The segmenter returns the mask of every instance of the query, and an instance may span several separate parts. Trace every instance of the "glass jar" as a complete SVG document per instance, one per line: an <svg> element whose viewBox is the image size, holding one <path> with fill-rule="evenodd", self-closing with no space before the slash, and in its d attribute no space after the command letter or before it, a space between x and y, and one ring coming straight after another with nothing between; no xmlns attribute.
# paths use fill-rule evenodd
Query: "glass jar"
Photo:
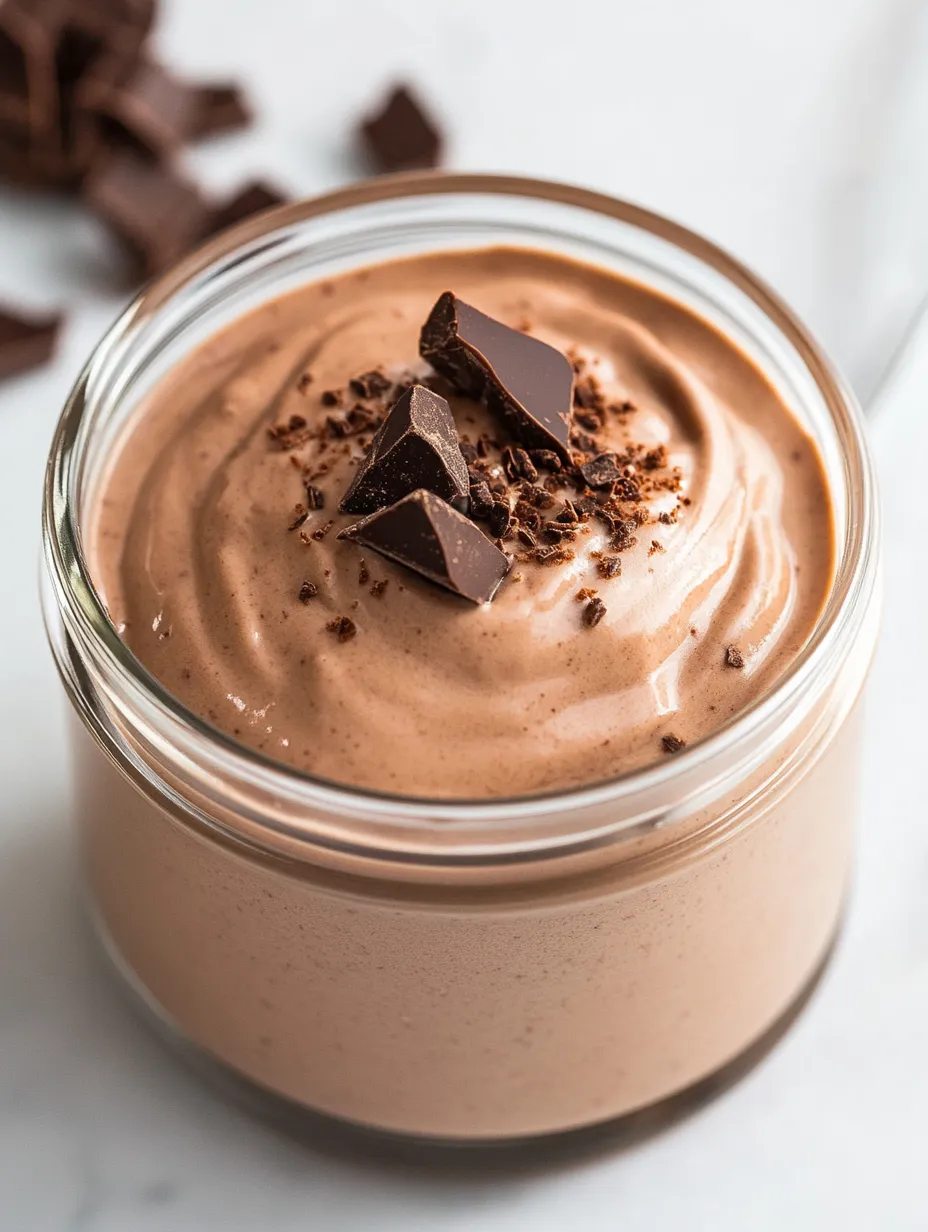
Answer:
<svg viewBox="0 0 928 1232"><path fill-rule="evenodd" d="M604 1123L649 1124L717 1087L765 1049L805 998L833 943L845 898L858 793L861 694L877 632L879 555L874 480L857 408L805 330L756 277L708 242L642 209L579 189L513 178L455 175L385 178L273 211L213 241L144 291L101 342L70 396L52 446L46 486L44 605L52 648L74 711L74 807L100 934L122 975L173 1039L269 1106L326 1114L354 1125L432 1141L498 1143ZM532 798L439 802L394 797L321 782L246 749L184 709L133 657L109 621L85 560L81 534L114 441L152 386L199 343L247 309L296 286L409 253L503 245L547 249L645 281L712 321L754 359L819 445L830 482L839 553L833 589L811 641L771 691L712 736L655 765L604 784Z"/></svg>

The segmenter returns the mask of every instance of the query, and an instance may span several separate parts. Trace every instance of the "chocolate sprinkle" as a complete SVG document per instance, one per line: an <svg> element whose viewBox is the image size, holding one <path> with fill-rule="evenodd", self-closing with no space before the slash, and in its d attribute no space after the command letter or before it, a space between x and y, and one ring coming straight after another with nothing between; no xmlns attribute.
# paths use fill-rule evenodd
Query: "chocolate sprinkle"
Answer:
<svg viewBox="0 0 928 1232"><path fill-rule="evenodd" d="M0 379L21 373L44 364L50 360L54 353L62 320L60 315L37 318L27 318L6 310L0 310Z"/></svg>
<svg viewBox="0 0 928 1232"><path fill-rule="evenodd" d="M450 408L445 399L420 385L414 385L394 406L374 438L369 449L340 505L341 512L359 514L370 513L400 500L414 490L427 489L462 510L467 508L469 487L467 470L461 453Z"/></svg>
<svg viewBox="0 0 928 1232"><path fill-rule="evenodd" d="M511 561L469 520L432 492L420 489L341 532L338 537L356 542L406 566L437 584L476 604L490 602L511 567Z"/></svg>
<svg viewBox="0 0 928 1232"><path fill-rule="evenodd" d="M547 344L504 325L446 292L437 301L420 334L420 354L464 395L485 398L489 410L501 416L518 440L527 448L552 450L569 466L572 462L569 444L572 407L573 369L565 356Z"/></svg>

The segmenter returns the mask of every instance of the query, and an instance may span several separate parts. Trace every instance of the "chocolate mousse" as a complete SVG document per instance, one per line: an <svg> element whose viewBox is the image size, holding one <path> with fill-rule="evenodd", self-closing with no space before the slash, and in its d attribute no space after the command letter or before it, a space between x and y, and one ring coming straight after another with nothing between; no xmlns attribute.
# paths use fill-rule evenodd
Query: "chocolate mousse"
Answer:
<svg viewBox="0 0 928 1232"><path fill-rule="evenodd" d="M708 322L651 288L552 254L496 249L405 258L306 287L248 313L192 354L153 391L116 450L88 541L91 559L113 621L142 663L194 713L265 755L342 784L408 795L462 798L529 794L597 782L686 750L768 691L809 639L829 591L834 567L834 520L817 447L752 361Z"/></svg>

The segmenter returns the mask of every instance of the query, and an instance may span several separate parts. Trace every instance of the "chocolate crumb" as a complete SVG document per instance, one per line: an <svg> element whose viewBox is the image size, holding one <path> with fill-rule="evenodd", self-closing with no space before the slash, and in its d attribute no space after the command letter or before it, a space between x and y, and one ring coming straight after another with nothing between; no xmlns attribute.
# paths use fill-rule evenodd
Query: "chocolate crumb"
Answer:
<svg viewBox="0 0 928 1232"><path fill-rule="evenodd" d="M383 580L375 581L370 589L370 594L376 598L381 598L389 585L389 579L385 579Z"/></svg>
<svg viewBox="0 0 928 1232"><path fill-rule="evenodd" d="M538 472L526 450L515 446L508 446L503 452L502 459L504 468L508 477L513 481L523 479L533 483L538 479Z"/></svg>
<svg viewBox="0 0 928 1232"><path fill-rule="evenodd" d="M360 558L359 563L359 568L358 581L359 585L366 585L370 578L370 574L364 558Z"/></svg>
<svg viewBox="0 0 928 1232"><path fill-rule="evenodd" d="M320 527L313 531L311 536L313 540L320 541L325 538L334 525L334 521L330 520Z"/></svg>
<svg viewBox="0 0 928 1232"><path fill-rule="evenodd" d="M652 540L651 543L648 554L650 556L660 553L664 553L665 549L661 543L656 540Z"/></svg>
<svg viewBox="0 0 928 1232"><path fill-rule="evenodd" d="M602 453L580 466L580 471L587 484L592 488L606 488L617 482L622 477L622 473L618 467L615 453Z"/></svg>
<svg viewBox="0 0 928 1232"><path fill-rule="evenodd" d="M638 542L633 532L639 528L635 520L621 520L615 524L614 533L611 545L616 552L623 552L633 547Z"/></svg>
<svg viewBox="0 0 928 1232"><path fill-rule="evenodd" d="M334 407L339 405L341 400L339 393L333 390L326 390L322 392L320 400L322 405L328 407Z"/></svg>
<svg viewBox="0 0 928 1232"><path fill-rule="evenodd" d="M387 392L392 386L391 380L378 370L371 370L349 381L350 388L357 396L367 399L379 397Z"/></svg>
<svg viewBox="0 0 928 1232"><path fill-rule="evenodd" d="M338 641L342 643L346 642L353 638L356 634L357 628L353 620L346 616L340 616L328 622L325 627L326 631L337 637Z"/></svg>
<svg viewBox="0 0 928 1232"><path fill-rule="evenodd" d="M597 566L597 570L600 576L605 579L613 579L621 574L621 559L617 556L604 555L599 560Z"/></svg>
<svg viewBox="0 0 928 1232"><path fill-rule="evenodd" d="M309 516L309 510L305 508L302 504L298 504L295 508L295 517L288 526L288 531L291 532L300 528L305 523Z"/></svg>
<svg viewBox="0 0 928 1232"><path fill-rule="evenodd" d="M304 372L298 381L297 388L300 393L305 393L313 379L312 374L308 372Z"/></svg>
<svg viewBox="0 0 928 1232"><path fill-rule="evenodd" d="M304 581L300 588L298 595L300 602L307 604L318 595L318 587L313 583L308 581Z"/></svg>
<svg viewBox="0 0 928 1232"><path fill-rule="evenodd" d="M529 547L533 547L537 546L537 539L531 530L525 526L519 526L517 530L517 536L521 543Z"/></svg>
<svg viewBox="0 0 928 1232"><path fill-rule="evenodd" d="M745 660L742 652L736 645L731 645L726 649L725 661L727 666L737 669L743 669L745 666Z"/></svg>
<svg viewBox="0 0 928 1232"><path fill-rule="evenodd" d="M325 503L325 497L323 492L319 488L307 483L306 490L307 506L310 511L314 511L322 509Z"/></svg>
<svg viewBox="0 0 928 1232"><path fill-rule="evenodd" d="M472 517L479 520L490 517L494 509L494 501L488 485L485 480L479 479L470 483L470 508Z"/></svg>
<svg viewBox="0 0 928 1232"><path fill-rule="evenodd" d="M685 747L686 741L672 734L667 734L662 737L661 741L663 749L666 753L671 754L677 753Z"/></svg>
<svg viewBox="0 0 928 1232"><path fill-rule="evenodd" d="M540 449L529 451L529 455L536 468L545 469L553 473L560 471L563 465L561 459L554 451Z"/></svg>
<svg viewBox="0 0 928 1232"><path fill-rule="evenodd" d="M508 501L501 500L494 502L488 518L489 527L492 535L498 539L504 539L510 534L512 526L512 515Z"/></svg>
<svg viewBox="0 0 928 1232"><path fill-rule="evenodd" d="M596 626L603 618L607 611L605 603L597 597L593 597L586 605L583 612L583 622L587 627L592 628Z"/></svg>
<svg viewBox="0 0 928 1232"><path fill-rule="evenodd" d="M597 593L595 589L589 588L583 588L576 593L575 598L577 601L584 602L595 598Z"/></svg>

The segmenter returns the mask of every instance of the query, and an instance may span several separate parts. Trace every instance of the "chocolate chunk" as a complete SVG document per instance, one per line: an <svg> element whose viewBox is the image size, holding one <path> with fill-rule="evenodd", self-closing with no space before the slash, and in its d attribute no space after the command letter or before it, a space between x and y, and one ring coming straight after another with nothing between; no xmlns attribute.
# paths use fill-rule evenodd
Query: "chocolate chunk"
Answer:
<svg viewBox="0 0 928 1232"><path fill-rule="evenodd" d="M339 537L354 541L404 565L439 585L477 604L490 602L511 567L510 559L492 543L475 524L433 493L421 489L339 533Z"/></svg>
<svg viewBox="0 0 928 1232"><path fill-rule="evenodd" d="M467 508L469 487L467 470L460 449L453 419L447 401L420 385L414 385L394 406L375 436L368 451L340 505L341 512L369 513L398 501L416 489L427 489L462 510Z"/></svg>
<svg viewBox="0 0 928 1232"><path fill-rule="evenodd" d="M306 489L306 504L308 509L312 511L316 511L324 508L325 502L325 497L323 492L318 488L311 484L307 484Z"/></svg>
<svg viewBox="0 0 928 1232"><path fill-rule="evenodd" d="M419 353L462 392L473 397L485 397L489 408L502 417L518 440L529 449L551 449L566 463L571 464L569 441L572 407L573 370L567 358L553 347L500 323L446 292L439 298L421 332Z"/></svg>
<svg viewBox="0 0 928 1232"><path fill-rule="evenodd" d="M197 243L203 230L207 209L199 191L165 166L152 163L134 153L126 151L112 157L85 181L84 196L88 204L120 237L132 255L139 271L146 276L155 275L175 262Z"/></svg>
<svg viewBox="0 0 928 1232"><path fill-rule="evenodd" d="M30 319L0 309L0 378L15 375L46 363L54 353L62 319L60 315Z"/></svg>
<svg viewBox="0 0 928 1232"><path fill-rule="evenodd" d="M279 189L261 180L255 180L247 183L211 211L205 223L204 236L213 235L264 210L285 203L289 198Z"/></svg>
<svg viewBox="0 0 928 1232"><path fill-rule="evenodd" d="M369 117L360 125L360 135L370 161L379 172L434 168L440 162L442 144L441 133L407 86L402 85L395 88L378 114Z"/></svg>
<svg viewBox="0 0 928 1232"><path fill-rule="evenodd" d="M195 141L247 127L253 122L253 113L242 88L233 82L203 84L194 88L194 102L186 136L188 140Z"/></svg>
<svg viewBox="0 0 928 1232"><path fill-rule="evenodd" d="M609 580L621 575L621 561L618 556L604 555L599 559L597 568L600 576L605 579Z"/></svg>
<svg viewBox="0 0 928 1232"><path fill-rule="evenodd" d="M177 78L160 64L148 58L127 58L119 50L95 68L77 92L76 104L85 113L94 118L108 146L127 146L144 156L157 160L168 159L180 150L191 127L198 104L198 91Z"/></svg>
<svg viewBox="0 0 928 1232"><path fill-rule="evenodd" d="M616 463L616 455L612 453L602 453L580 466L580 471L587 485L592 488L604 488L609 487L623 476Z"/></svg>

